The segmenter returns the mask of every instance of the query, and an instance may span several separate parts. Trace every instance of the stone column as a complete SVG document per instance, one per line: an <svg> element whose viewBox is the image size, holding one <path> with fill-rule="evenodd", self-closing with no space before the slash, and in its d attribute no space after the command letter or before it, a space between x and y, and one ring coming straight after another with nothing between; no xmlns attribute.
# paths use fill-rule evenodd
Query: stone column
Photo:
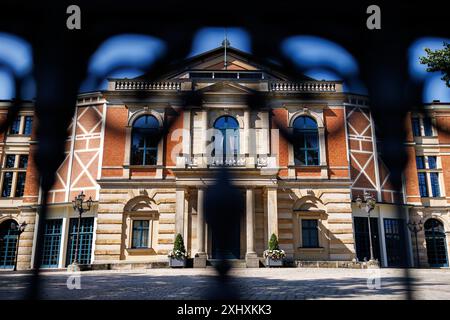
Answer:
<svg viewBox="0 0 450 320"><path fill-rule="evenodd" d="M198 189L197 210L197 253L194 259L194 267L199 268L206 267L206 262L207 258L205 250L205 234L204 211L203 207L204 201L204 189L200 188Z"/></svg>
<svg viewBox="0 0 450 320"><path fill-rule="evenodd" d="M178 233L182 235L184 234L184 225L185 193L185 189L183 188L177 188L176 191L176 202L175 223L175 230L177 235Z"/></svg>
<svg viewBox="0 0 450 320"><path fill-rule="evenodd" d="M211 137L208 137L208 111L204 109L202 116L202 120L201 124L202 130L201 132L202 138L201 144L202 143L201 149L202 157L202 167L207 167L208 162L208 158L211 154L208 155L206 154L208 150L208 139Z"/></svg>
<svg viewBox="0 0 450 320"><path fill-rule="evenodd" d="M277 200L277 188L275 187L268 187L267 190L267 206L268 228L268 239L270 239L271 235L274 234L278 236L278 221Z"/></svg>
<svg viewBox="0 0 450 320"><path fill-rule="evenodd" d="M254 239L255 207L254 209L255 202L254 191L251 187L246 190L246 230L247 242L246 263L247 267L251 268L255 268L259 267L259 261L256 254L254 246Z"/></svg>

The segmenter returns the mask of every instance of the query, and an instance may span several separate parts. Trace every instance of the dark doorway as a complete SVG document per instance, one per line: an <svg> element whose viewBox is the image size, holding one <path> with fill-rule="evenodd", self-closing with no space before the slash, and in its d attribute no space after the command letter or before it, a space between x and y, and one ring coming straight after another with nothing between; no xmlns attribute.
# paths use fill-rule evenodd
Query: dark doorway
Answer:
<svg viewBox="0 0 450 320"><path fill-rule="evenodd" d="M370 260L370 247L369 238L368 221L367 217L354 217L355 242L356 246L356 254L359 261L366 261ZM374 259L376 259L381 262L380 247L380 243L378 223L378 218L370 218L371 224L372 243Z"/></svg>
<svg viewBox="0 0 450 320"><path fill-rule="evenodd" d="M428 262L431 267L448 267L448 262L446 241L446 237L443 225L441 222L435 219L429 219L424 223L427 252Z"/></svg>
<svg viewBox="0 0 450 320"><path fill-rule="evenodd" d="M240 223L238 214L230 217L230 219L236 220L230 223L231 228L225 232L216 233L212 233L212 243L211 241L212 249L212 259L240 259ZM221 236L224 239L220 239Z"/></svg>
<svg viewBox="0 0 450 320"><path fill-rule="evenodd" d="M405 221L402 219L384 219L385 238L388 264L389 267L407 267L407 250L405 234Z"/></svg>

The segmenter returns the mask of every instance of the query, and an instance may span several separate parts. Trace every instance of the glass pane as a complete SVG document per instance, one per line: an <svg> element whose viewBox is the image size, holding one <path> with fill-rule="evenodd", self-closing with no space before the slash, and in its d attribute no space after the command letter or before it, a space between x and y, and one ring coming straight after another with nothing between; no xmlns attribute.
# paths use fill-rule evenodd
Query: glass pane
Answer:
<svg viewBox="0 0 450 320"><path fill-rule="evenodd" d="M19 115L13 122L11 126L10 133L13 134L19 134L20 126L21 117Z"/></svg>
<svg viewBox="0 0 450 320"><path fill-rule="evenodd" d="M302 220L302 246L305 247L318 247L318 227L317 229L318 221L316 220Z"/></svg>
<svg viewBox="0 0 450 320"><path fill-rule="evenodd" d="M306 134L305 137L305 147L308 148L317 148L318 146L318 136L313 134Z"/></svg>
<svg viewBox="0 0 450 320"><path fill-rule="evenodd" d="M416 163L417 169L425 169L425 164L424 157L422 156L417 156L416 159Z"/></svg>
<svg viewBox="0 0 450 320"><path fill-rule="evenodd" d="M407 252L405 236L405 224L404 220L400 219L388 219L384 219L385 234L386 250L387 252L388 266L406 266L406 252Z"/></svg>
<svg viewBox="0 0 450 320"><path fill-rule="evenodd" d="M14 168L15 166L15 157L17 156L13 155L7 155L6 157L5 164L5 168Z"/></svg>
<svg viewBox="0 0 450 320"><path fill-rule="evenodd" d="M437 167L437 157L435 156L428 156L428 160L429 168L432 169L436 169Z"/></svg>
<svg viewBox="0 0 450 320"><path fill-rule="evenodd" d="M421 197L428 197L428 191L426 178L426 174L423 172L419 172L418 174L419 188Z"/></svg>
<svg viewBox="0 0 450 320"><path fill-rule="evenodd" d="M433 135L432 130L432 123L430 118L424 118L423 121L424 128L424 132L425 136L431 136Z"/></svg>
<svg viewBox="0 0 450 320"><path fill-rule="evenodd" d="M412 118L412 125L413 135L416 136L421 136L420 127L420 123L418 118Z"/></svg>
<svg viewBox="0 0 450 320"><path fill-rule="evenodd" d="M151 129L151 128L155 129L159 128L159 123L157 119L153 116L149 115L145 115L138 118L133 124L133 128L144 128Z"/></svg>
<svg viewBox="0 0 450 320"><path fill-rule="evenodd" d="M147 220L134 220L133 223L132 245L132 248L147 248L148 246L148 235L149 221Z"/></svg>
<svg viewBox="0 0 450 320"><path fill-rule="evenodd" d="M433 197L440 197L439 177L438 174L438 173L432 172L431 174L430 172L430 177Z"/></svg>
<svg viewBox="0 0 450 320"><path fill-rule="evenodd" d="M20 155L19 158L19 168L27 168L28 162L28 156L26 155Z"/></svg>
<svg viewBox="0 0 450 320"><path fill-rule="evenodd" d="M307 165L319 165L319 155L317 150L309 150L305 153L307 153Z"/></svg>
<svg viewBox="0 0 450 320"><path fill-rule="evenodd" d="M295 163L297 165L306 165L306 152L297 147L298 148L294 149Z"/></svg>
<svg viewBox="0 0 450 320"><path fill-rule="evenodd" d="M5 172L3 176L2 195L2 197L9 197L11 194L12 181L13 177L13 173L11 172Z"/></svg>
<svg viewBox="0 0 450 320"><path fill-rule="evenodd" d="M26 135L31 135L32 129L32 117L30 116L25 116L24 133Z"/></svg>
<svg viewBox="0 0 450 320"><path fill-rule="evenodd" d="M145 162L142 164L147 165L156 165L157 163L157 149L155 148L148 148L146 149L145 150Z"/></svg>
<svg viewBox="0 0 450 320"><path fill-rule="evenodd" d="M315 120L310 117L304 116L299 116L294 120L293 127L297 129L317 129L317 124Z"/></svg>
<svg viewBox="0 0 450 320"><path fill-rule="evenodd" d="M80 227L79 242L77 259L78 263L83 264L90 264L91 262L93 232L94 218L82 218L80 222ZM71 264L74 260L75 256L77 233L78 235L78 218L71 218L69 226L69 239L67 245L67 252L66 265Z"/></svg>
<svg viewBox="0 0 450 320"><path fill-rule="evenodd" d="M59 257L61 234L62 219L58 219L56 220L48 220L45 222L44 233L44 238L42 258L42 267L57 267L59 262Z"/></svg>
<svg viewBox="0 0 450 320"><path fill-rule="evenodd" d="M26 176L26 172L18 172L17 176L17 180L15 193L15 197L22 197L24 193L25 181Z"/></svg>

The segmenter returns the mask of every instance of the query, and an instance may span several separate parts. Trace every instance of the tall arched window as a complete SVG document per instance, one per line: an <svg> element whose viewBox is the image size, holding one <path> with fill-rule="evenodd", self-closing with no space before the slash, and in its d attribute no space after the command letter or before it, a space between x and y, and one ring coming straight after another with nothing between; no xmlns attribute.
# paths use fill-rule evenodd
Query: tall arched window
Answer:
<svg viewBox="0 0 450 320"><path fill-rule="evenodd" d="M294 150L295 164L308 166L319 165L319 139L317 122L313 118L306 116L298 116L293 123L294 143Z"/></svg>
<svg viewBox="0 0 450 320"><path fill-rule="evenodd" d="M159 122L154 116L148 115L144 115L135 120L133 124L132 133L131 162L132 165L157 165L157 158L159 138Z"/></svg>
<svg viewBox="0 0 450 320"><path fill-rule="evenodd" d="M442 223L436 219L430 219L425 222L424 226L427 250L428 262L430 266L440 267L444 267L448 266L446 239L444 228Z"/></svg>
<svg viewBox="0 0 450 320"><path fill-rule="evenodd" d="M222 116L215 120L214 127L215 129L219 130L220 134L215 134L214 138L215 143L215 147L213 151L213 157L221 157L224 161L231 158L232 159L236 158L239 152L239 125L238 121L234 118L230 116Z"/></svg>

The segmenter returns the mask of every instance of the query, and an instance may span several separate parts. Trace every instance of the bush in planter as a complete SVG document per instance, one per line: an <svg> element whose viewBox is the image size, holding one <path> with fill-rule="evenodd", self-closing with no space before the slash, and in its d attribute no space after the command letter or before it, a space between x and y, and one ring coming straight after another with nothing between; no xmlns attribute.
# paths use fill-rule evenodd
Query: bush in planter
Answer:
<svg viewBox="0 0 450 320"><path fill-rule="evenodd" d="M168 257L170 258L171 266L175 266L176 262L173 261L176 260L182 261L183 265L185 265L185 263L187 256L186 250L184 244L183 238L181 234L177 234L175 240L173 250L169 252ZM181 266L177 264L176 266Z"/></svg>
<svg viewBox="0 0 450 320"><path fill-rule="evenodd" d="M269 249L264 251L264 258L268 259L267 260L270 265L270 260L273 260L279 262L277 263L282 262L283 258L285 258L285 251L279 248L278 240L276 235L272 234L270 239L269 242Z"/></svg>

